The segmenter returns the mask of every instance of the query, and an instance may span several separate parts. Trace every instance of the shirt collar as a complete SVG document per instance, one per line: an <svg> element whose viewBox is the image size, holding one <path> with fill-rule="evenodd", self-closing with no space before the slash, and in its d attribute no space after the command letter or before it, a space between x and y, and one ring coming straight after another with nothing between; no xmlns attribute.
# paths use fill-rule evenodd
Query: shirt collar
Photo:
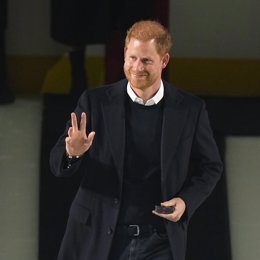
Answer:
<svg viewBox="0 0 260 260"><path fill-rule="evenodd" d="M131 87L130 82L128 82L127 87L127 92L132 101L142 105L149 106L157 104L160 102L164 95L164 86L162 80L159 89L154 96L150 99L145 102L147 103L144 103L143 99L137 96Z"/></svg>

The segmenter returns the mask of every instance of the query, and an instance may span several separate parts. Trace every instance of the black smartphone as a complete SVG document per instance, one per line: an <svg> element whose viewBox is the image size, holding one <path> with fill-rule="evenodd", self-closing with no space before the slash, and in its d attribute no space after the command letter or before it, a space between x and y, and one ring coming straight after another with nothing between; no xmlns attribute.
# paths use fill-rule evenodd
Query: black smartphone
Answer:
<svg viewBox="0 0 260 260"><path fill-rule="evenodd" d="M169 207L164 206L160 206L156 205L154 211L155 209L155 212L162 214L169 214L173 213L175 208L172 206L167 206Z"/></svg>

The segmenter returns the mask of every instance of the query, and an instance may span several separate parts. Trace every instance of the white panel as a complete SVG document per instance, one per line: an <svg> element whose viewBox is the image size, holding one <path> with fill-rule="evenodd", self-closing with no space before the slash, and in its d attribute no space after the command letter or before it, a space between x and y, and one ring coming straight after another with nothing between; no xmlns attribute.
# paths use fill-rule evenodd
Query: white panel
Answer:
<svg viewBox="0 0 260 260"><path fill-rule="evenodd" d="M0 107L0 259L7 260L36 260L38 253L38 236L39 180L39 165L41 117L41 99L17 99L14 104L6 105Z"/></svg>
<svg viewBox="0 0 260 260"><path fill-rule="evenodd" d="M216 1L200 0L196 1L192 0L188 0L180 1L170 0L171 5L170 22L170 27L174 37L175 41L174 55L178 57L190 57L245 58L260 58L260 32L259 28L260 20L259 12L260 8L260 0L236 0L232 1L220 0Z"/></svg>
<svg viewBox="0 0 260 260"><path fill-rule="evenodd" d="M229 207L232 248L232 259L237 260L243 260L247 259L254 260L258 260L260 253L260 201L259 203L260 195L260 137L228 137L226 141L226 170L227 184Z"/></svg>

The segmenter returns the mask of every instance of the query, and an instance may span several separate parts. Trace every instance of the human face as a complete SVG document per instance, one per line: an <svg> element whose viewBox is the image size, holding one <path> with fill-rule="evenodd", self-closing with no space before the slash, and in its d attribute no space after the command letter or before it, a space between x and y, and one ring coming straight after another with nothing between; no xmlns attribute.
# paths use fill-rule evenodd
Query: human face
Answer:
<svg viewBox="0 0 260 260"><path fill-rule="evenodd" d="M161 76L162 71L166 66L169 60L169 53L165 54L162 58L158 53L155 46L154 40L146 41L142 41L132 38L129 43L125 50L124 66L124 70L126 77L129 81L132 87L137 93L147 91L154 94L158 90L160 86Z"/></svg>

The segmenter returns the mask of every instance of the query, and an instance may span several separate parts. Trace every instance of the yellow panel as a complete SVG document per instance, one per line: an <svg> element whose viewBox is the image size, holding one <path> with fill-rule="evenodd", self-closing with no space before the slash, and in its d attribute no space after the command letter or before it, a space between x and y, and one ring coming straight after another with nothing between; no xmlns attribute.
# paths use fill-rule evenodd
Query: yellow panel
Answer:
<svg viewBox="0 0 260 260"><path fill-rule="evenodd" d="M38 95L42 93L46 93L65 94L69 92L71 79L70 72L70 67L68 55L61 56L14 56L8 57L8 83L15 93L30 95ZM104 83L104 59L100 57L87 57L85 66L88 74L88 83L90 88L98 86Z"/></svg>
<svg viewBox="0 0 260 260"><path fill-rule="evenodd" d="M171 60L169 67L169 77L171 82L184 89L197 95L212 96L232 96L236 97L240 96L245 97L260 96L260 60L232 59L211 59L187 58L185 59L177 58Z"/></svg>
<svg viewBox="0 0 260 260"><path fill-rule="evenodd" d="M207 96L253 97L260 96L260 59L253 60L243 59L219 59L185 58L173 58L169 65L169 81L177 86L190 92L196 95ZM68 59L66 55L62 57L30 56L17 56L8 58L8 84L13 88L16 93L34 94L47 93L68 93L70 86L70 71ZM88 75L88 81L91 89L104 83L104 59L101 57L86 57L86 68Z"/></svg>

